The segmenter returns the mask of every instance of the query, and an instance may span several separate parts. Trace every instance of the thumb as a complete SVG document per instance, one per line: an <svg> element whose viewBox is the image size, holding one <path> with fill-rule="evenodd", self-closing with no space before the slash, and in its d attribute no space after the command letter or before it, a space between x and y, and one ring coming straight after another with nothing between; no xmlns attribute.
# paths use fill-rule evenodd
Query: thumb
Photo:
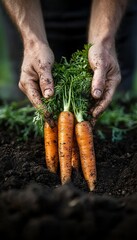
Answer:
<svg viewBox="0 0 137 240"><path fill-rule="evenodd" d="M98 99L102 96L105 86L106 77L106 73L105 73L104 69L100 68L96 68L94 71L94 73L91 85L91 92L92 96L96 99Z"/></svg>
<svg viewBox="0 0 137 240"><path fill-rule="evenodd" d="M54 84L52 75L51 70L51 69L49 66L48 68L47 67L43 68L43 71L39 74L39 78L40 86L43 97L48 98L52 96L53 96L54 92Z"/></svg>

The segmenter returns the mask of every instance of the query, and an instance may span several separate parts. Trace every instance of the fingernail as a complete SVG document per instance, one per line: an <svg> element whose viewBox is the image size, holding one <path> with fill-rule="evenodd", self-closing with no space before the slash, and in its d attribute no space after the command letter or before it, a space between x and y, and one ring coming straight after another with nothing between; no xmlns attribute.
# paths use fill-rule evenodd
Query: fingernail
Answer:
<svg viewBox="0 0 137 240"><path fill-rule="evenodd" d="M45 90L44 93L45 98L52 96L52 92L53 93L51 89L49 88Z"/></svg>
<svg viewBox="0 0 137 240"><path fill-rule="evenodd" d="M98 89L95 89L94 92L94 96L98 98L100 98L102 94L102 91Z"/></svg>

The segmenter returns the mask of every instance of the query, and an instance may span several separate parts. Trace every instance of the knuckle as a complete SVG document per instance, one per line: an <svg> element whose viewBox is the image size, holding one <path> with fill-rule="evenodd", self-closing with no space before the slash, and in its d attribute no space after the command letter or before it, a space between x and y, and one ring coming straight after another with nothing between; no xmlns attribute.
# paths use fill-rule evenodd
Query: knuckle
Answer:
<svg viewBox="0 0 137 240"><path fill-rule="evenodd" d="M19 86L22 87L24 87L25 83L25 82L24 78L21 78L19 82Z"/></svg>
<svg viewBox="0 0 137 240"><path fill-rule="evenodd" d="M104 72L108 67L108 63L107 62L102 60L103 59L93 59L92 63L93 69L93 70L98 69L102 69Z"/></svg>
<svg viewBox="0 0 137 240"><path fill-rule="evenodd" d="M107 69L109 65L109 59L105 56L104 56L101 54L93 53L95 54L91 54L89 57L90 64L92 65L94 69L93 70L97 68L103 69Z"/></svg>
<svg viewBox="0 0 137 240"><path fill-rule="evenodd" d="M18 84L19 88L23 91L25 91L25 89L26 89L29 82L27 77L24 78L22 75Z"/></svg>
<svg viewBox="0 0 137 240"><path fill-rule="evenodd" d="M22 85L20 81L19 80L18 86L21 91L22 89Z"/></svg>
<svg viewBox="0 0 137 240"><path fill-rule="evenodd" d="M53 85L53 81L49 75L49 77L45 76L47 77L41 76L40 79L40 84L43 85L51 85L52 86Z"/></svg>
<svg viewBox="0 0 137 240"><path fill-rule="evenodd" d="M49 77L45 76L47 77L44 77L40 78L40 86L43 96L45 96L47 98L51 97L54 93L54 87L53 80Z"/></svg>
<svg viewBox="0 0 137 240"><path fill-rule="evenodd" d="M26 74L24 75L29 75L30 73L30 68L23 65L21 67L21 75Z"/></svg>
<svg viewBox="0 0 137 240"><path fill-rule="evenodd" d="M20 80L18 84L19 89L24 92L24 88L22 83L21 80Z"/></svg>
<svg viewBox="0 0 137 240"><path fill-rule="evenodd" d="M40 73L42 74L44 72L51 72L51 67L52 69L53 62L49 60L45 61L38 60L38 68Z"/></svg>

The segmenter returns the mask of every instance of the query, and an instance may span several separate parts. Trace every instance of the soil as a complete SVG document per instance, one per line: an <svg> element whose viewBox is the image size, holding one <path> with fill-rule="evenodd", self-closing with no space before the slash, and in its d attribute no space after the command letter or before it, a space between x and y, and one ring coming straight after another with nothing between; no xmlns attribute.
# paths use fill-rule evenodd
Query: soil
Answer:
<svg viewBox="0 0 137 240"><path fill-rule="evenodd" d="M59 170L57 174L50 173L46 168L44 151L44 144L42 136L36 138L32 135L27 142L19 141L16 132L10 130L3 126L0 126L0 239L30 239L36 240L41 238L50 239L54 239L58 238L62 240L76 239L83 240L101 237L103 239L109 240L113 239L117 240L122 239L137 239L137 230L136 226L137 220L137 128L133 131L129 131L121 142L111 142L111 134L108 129L104 129L107 133L107 138L103 141L97 136L97 126L94 130L94 141L96 157L97 171L97 183L94 192L89 192L87 185L80 169L78 173L73 170L72 178L72 182L63 186L60 184Z"/></svg>

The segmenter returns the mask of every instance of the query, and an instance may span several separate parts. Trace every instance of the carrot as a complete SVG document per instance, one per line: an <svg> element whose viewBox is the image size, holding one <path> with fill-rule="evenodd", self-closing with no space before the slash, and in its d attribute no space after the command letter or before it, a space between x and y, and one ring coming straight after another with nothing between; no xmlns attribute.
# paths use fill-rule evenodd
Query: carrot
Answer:
<svg viewBox="0 0 137 240"><path fill-rule="evenodd" d="M49 171L55 173L57 172L58 162L58 137L57 124L54 125L54 127L50 127L49 123L45 122L44 127L44 137L45 153L45 159L47 167Z"/></svg>
<svg viewBox="0 0 137 240"><path fill-rule="evenodd" d="M78 144L80 153L80 157L81 165L84 177L87 182L90 191L93 191L95 187L96 177L96 164L94 148L93 139L93 135L91 126L89 122L87 121L81 121L77 123L75 127L76 137Z"/></svg>
<svg viewBox="0 0 137 240"><path fill-rule="evenodd" d="M70 181L71 179L72 168L71 164L72 150L73 134L74 128L74 114L68 111L62 111L59 116L58 121L58 145L59 153L60 169L61 179L61 183L64 184Z"/></svg>
<svg viewBox="0 0 137 240"><path fill-rule="evenodd" d="M79 150L76 138L75 133L74 134L73 139L72 152L72 156L71 163L73 168L77 171L78 171L79 167Z"/></svg>

